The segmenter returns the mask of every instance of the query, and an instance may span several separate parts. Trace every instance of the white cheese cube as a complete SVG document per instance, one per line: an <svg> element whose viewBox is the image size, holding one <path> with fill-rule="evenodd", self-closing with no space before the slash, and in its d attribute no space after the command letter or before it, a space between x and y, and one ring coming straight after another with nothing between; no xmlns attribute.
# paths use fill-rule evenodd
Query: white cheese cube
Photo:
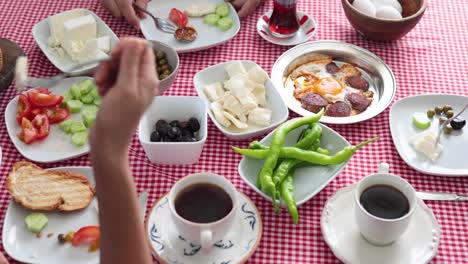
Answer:
<svg viewBox="0 0 468 264"><path fill-rule="evenodd" d="M232 95L224 99L223 106L223 108L233 114L237 116L243 115L244 111L242 106L240 102Z"/></svg>
<svg viewBox="0 0 468 264"><path fill-rule="evenodd" d="M60 45L61 42L62 44L62 40L64 25L64 23L68 21L85 15L84 11L75 9L67 11L51 16L48 20L50 32L50 35L55 38L56 38Z"/></svg>
<svg viewBox="0 0 468 264"><path fill-rule="evenodd" d="M239 74L245 75L246 73L245 67L244 69L242 62L238 61L228 64L225 68L225 69L230 79Z"/></svg>
<svg viewBox="0 0 468 264"><path fill-rule="evenodd" d="M253 94L258 104L263 107L267 107L266 94L264 90L261 90L255 89L252 94Z"/></svg>
<svg viewBox="0 0 468 264"><path fill-rule="evenodd" d="M242 105L244 111L249 111L257 107L257 103L254 96L253 96L249 90L245 87L243 82L239 80L231 80L230 83L231 91L236 98L237 98Z"/></svg>
<svg viewBox="0 0 468 264"><path fill-rule="evenodd" d="M416 151L420 152L423 154L432 161L435 162L439 157L442 151L442 146L439 142L437 145L435 144L436 140L436 136L435 132L428 130L425 131L420 133L413 136L409 141Z"/></svg>
<svg viewBox="0 0 468 264"><path fill-rule="evenodd" d="M99 49L104 52L107 53L111 52L110 51L110 40L109 36L102 36L97 39L97 44Z"/></svg>
<svg viewBox="0 0 468 264"><path fill-rule="evenodd" d="M250 123L256 124L262 126L267 126L271 124L271 114L272 114L271 110L264 108L254 108L249 114L248 119Z"/></svg>
<svg viewBox="0 0 468 264"><path fill-rule="evenodd" d="M216 8L216 4L208 2L202 2L198 3L193 3L188 6L187 7L184 11L187 16L194 17L198 17L206 15L212 13L214 13Z"/></svg>
<svg viewBox="0 0 468 264"><path fill-rule="evenodd" d="M223 114L225 118L232 122L233 125L240 129L247 129L248 127L248 125L246 123L242 122L234 117L234 116L229 113L225 111L223 111Z"/></svg>
<svg viewBox="0 0 468 264"><path fill-rule="evenodd" d="M224 116L222 107L218 102L214 102L210 104L210 107L212 112L215 117L216 121L220 123L222 126L226 127L230 127L231 125L230 121Z"/></svg>
<svg viewBox="0 0 468 264"><path fill-rule="evenodd" d="M247 74L247 75L249 79L250 80L256 83L261 84L263 85L266 81L269 78L267 73L262 68L257 65L256 65L250 69Z"/></svg>
<svg viewBox="0 0 468 264"><path fill-rule="evenodd" d="M108 56L105 52L101 51L98 47L98 40L96 39L91 39L86 42L86 43L84 47L81 51L78 57L78 63L81 64L87 64L93 61L107 58Z"/></svg>
<svg viewBox="0 0 468 264"><path fill-rule="evenodd" d="M224 91L220 82L215 82L217 83L210 84L205 86L204 88L204 92L205 94L211 102L219 100L220 98L224 96Z"/></svg>
<svg viewBox="0 0 468 264"><path fill-rule="evenodd" d="M48 39L48 46L51 47L56 47L60 46L60 42L57 37L53 36L50 36Z"/></svg>
<svg viewBox="0 0 468 264"><path fill-rule="evenodd" d="M85 16L79 17L68 21L64 23L63 34L62 46L72 59L76 61L78 58L85 44L88 40L96 38L97 30L96 21L92 15L87 15Z"/></svg>

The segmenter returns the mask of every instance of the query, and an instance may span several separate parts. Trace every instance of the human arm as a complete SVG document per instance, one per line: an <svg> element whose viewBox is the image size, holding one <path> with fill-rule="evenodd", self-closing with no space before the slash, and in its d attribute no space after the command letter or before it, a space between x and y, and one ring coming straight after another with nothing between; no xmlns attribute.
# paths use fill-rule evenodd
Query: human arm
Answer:
<svg viewBox="0 0 468 264"><path fill-rule="evenodd" d="M145 17L143 13L136 12L132 6L134 0L100 0L102 5L115 17L124 17L127 21L130 24L136 28L139 28L139 17L141 18ZM135 0L135 4L145 9L147 4L150 0Z"/></svg>
<svg viewBox="0 0 468 264"><path fill-rule="evenodd" d="M120 41L111 53L113 61L102 63L97 70L95 77L100 93L103 97L96 121L90 132L91 156L96 182L96 191L99 203L99 218L101 234L101 263L151 263L151 256L143 226L143 219L140 218L135 187L128 160L128 146L141 116L152 101L155 91L159 85L155 68L153 51L149 48L146 41L134 38L127 38ZM121 107L124 102L126 107Z"/></svg>
<svg viewBox="0 0 468 264"><path fill-rule="evenodd" d="M226 2L230 2L238 11L238 16L242 19L246 18L254 12L257 6L261 4L264 0L225 0Z"/></svg>
<svg viewBox="0 0 468 264"><path fill-rule="evenodd" d="M3 254L0 252L0 264L9 264L9 263Z"/></svg>

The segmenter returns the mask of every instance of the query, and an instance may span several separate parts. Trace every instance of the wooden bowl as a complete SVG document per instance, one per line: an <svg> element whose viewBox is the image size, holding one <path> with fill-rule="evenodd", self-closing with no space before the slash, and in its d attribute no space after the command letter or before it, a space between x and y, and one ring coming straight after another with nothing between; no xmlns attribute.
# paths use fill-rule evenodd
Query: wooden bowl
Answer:
<svg viewBox="0 0 468 264"><path fill-rule="evenodd" d="M420 21L426 9L426 0L399 0L403 10L402 14L403 18L401 19L383 19L369 16L361 12L352 6L353 0L342 0L342 5L347 18L356 31L368 39L378 41L391 41L396 40L404 36L413 29L416 24Z"/></svg>

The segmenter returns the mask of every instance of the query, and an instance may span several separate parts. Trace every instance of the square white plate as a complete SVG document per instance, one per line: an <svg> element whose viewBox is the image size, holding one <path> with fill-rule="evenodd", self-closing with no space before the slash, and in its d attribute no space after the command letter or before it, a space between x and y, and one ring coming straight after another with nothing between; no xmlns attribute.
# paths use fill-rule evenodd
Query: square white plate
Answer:
<svg viewBox="0 0 468 264"><path fill-rule="evenodd" d="M468 145L468 125L459 131L454 131L449 135L442 134L440 142L443 146L443 149L438 160L433 162L420 153L415 150L409 145L409 141L412 136L423 131L415 127L412 122L412 115L416 112L426 113L427 110L438 106L451 105L457 114L468 102L468 97L455 95L432 94L407 97L401 99L394 104L390 111L390 128L394 144L401 158L410 166L416 170L428 174L446 176L468 176L468 164L465 157L466 157ZM430 129L438 132L439 124L437 114L433 119ZM468 121L468 112L466 111L459 117Z"/></svg>
<svg viewBox="0 0 468 264"><path fill-rule="evenodd" d="M193 52L210 48L226 42L236 36L240 29L240 22L236 11L229 3L230 11L229 17L233 20L233 25L229 30L225 31L220 30L217 26L212 26L208 25L203 22L203 17L189 17L188 26L194 27L198 34L196 39L192 42L188 43L177 41L173 35L161 31L156 28L152 19L148 16L140 21L140 25L142 32L146 39L151 40L155 40L163 42L171 46L179 53ZM147 10L157 17L169 20L169 14L171 9L174 8L184 11L189 4L196 3L192 0L181 0L175 1L153 0L148 3ZM221 0L205 0L202 2L210 2L219 4L224 2Z"/></svg>
<svg viewBox="0 0 468 264"><path fill-rule="evenodd" d="M94 205L97 199L93 197L93 200L88 207L80 211L64 213L65 212L46 212L48 219L48 224L42 232L42 237L38 238L26 228L24 221L25 217L33 211L27 209L11 200L6 213L2 233L3 245L7 254L16 260L27 263L70 264L94 264L99 262L99 251L89 253L87 247L74 248L69 244L63 245L59 244L57 238L58 234L65 234L70 231L76 231L82 227L90 225L98 225L98 214ZM94 187L95 182L93 173L91 167L63 167L61 168L55 168L50 170L70 170L84 175ZM54 233L49 239L46 235L50 233Z"/></svg>
<svg viewBox="0 0 468 264"><path fill-rule="evenodd" d="M88 143L81 147L75 147L71 141L71 135L67 134L61 130L57 124L50 125L50 132L49 136L41 141L36 141L29 145L26 144L20 140L17 136L21 129L21 128L16 119L16 115L18 100L18 96L10 101L5 110L5 121L7 130L11 140L19 152L26 158L32 161L43 163L47 163L56 162L69 159L88 153L90 148ZM71 88L72 85L85 79L93 79L88 77L75 77L62 80L56 85L49 88L54 94L62 95ZM81 120L81 113L70 114L67 120L71 119L76 120Z"/></svg>
<svg viewBox="0 0 468 264"><path fill-rule="evenodd" d="M314 165L299 168L295 171L294 180L294 190L296 197L297 205L301 205L313 197L319 192L341 172L348 162L339 164L326 166ZM243 157L238 166L238 171L242 179L259 194L269 200L272 199L257 188L257 177L265 161L246 157ZM321 147L328 149L332 155L339 151L345 147L350 145L348 141L335 131L322 124ZM303 126L287 134L284 144L284 146L291 146L295 144L301 132L307 126ZM274 132L272 132L260 141L263 145L270 145Z"/></svg>
<svg viewBox="0 0 468 264"><path fill-rule="evenodd" d="M265 84L266 93L266 97L269 109L272 110L272 116L271 125L266 127L262 127L249 124L248 128L244 130L238 129L232 126L228 128L221 125L214 117L210 109L208 112L209 116L218 129L229 138L233 140L243 140L264 134L277 126L287 120L289 113L286 105L275 88L270 78L268 78ZM232 61L211 66L197 73L194 77L194 83L198 96L204 99L209 107L210 103L203 90L206 85L218 82L222 82L228 79L228 76L225 70L225 66L233 62ZM247 71L258 64L252 61L245 61L241 61Z"/></svg>
<svg viewBox="0 0 468 264"><path fill-rule="evenodd" d="M52 64L61 71L64 72L76 75L84 74L89 72L97 66L96 64L85 65L73 71L69 71L78 64L72 61L68 55L65 55L63 59L59 58L57 54L49 48L48 43L48 39L50 35L49 23L48 22L49 18L46 18L35 25L32 30L33 36L38 45L42 51ZM86 15L91 14L95 19L97 23L97 32L99 36L109 36L110 40L110 45L111 49L119 40L116 35L103 20L90 10L84 9L77 9L83 11Z"/></svg>

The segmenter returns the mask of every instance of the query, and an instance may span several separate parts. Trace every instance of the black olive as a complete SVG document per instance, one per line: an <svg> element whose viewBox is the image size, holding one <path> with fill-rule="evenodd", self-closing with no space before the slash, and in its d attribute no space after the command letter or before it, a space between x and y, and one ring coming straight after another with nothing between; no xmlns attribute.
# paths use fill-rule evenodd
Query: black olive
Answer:
<svg viewBox="0 0 468 264"><path fill-rule="evenodd" d="M193 118L190 118L188 122L189 128L192 132L197 132L200 128L200 124L198 120L196 118L192 117Z"/></svg>
<svg viewBox="0 0 468 264"><path fill-rule="evenodd" d="M192 136L190 135L183 135L181 138L181 142L191 142Z"/></svg>
<svg viewBox="0 0 468 264"><path fill-rule="evenodd" d="M181 135L181 131L180 128L174 126L173 128L172 126L168 133L168 136L173 139L174 139L180 136Z"/></svg>
<svg viewBox="0 0 468 264"><path fill-rule="evenodd" d="M178 120L174 120L172 121L168 124L172 127L180 127L180 122Z"/></svg>
<svg viewBox="0 0 468 264"><path fill-rule="evenodd" d="M188 129L188 122L187 121L183 121L182 123L181 121L179 127L182 129Z"/></svg>
<svg viewBox="0 0 468 264"><path fill-rule="evenodd" d="M170 138L168 137L170 136L164 136L162 142L172 142L172 139Z"/></svg>
<svg viewBox="0 0 468 264"><path fill-rule="evenodd" d="M188 136L192 137L193 135L192 131L190 131L187 127L186 129L182 129L181 132L182 136Z"/></svg>
<svg viewBox="0 0 468 264"><path fill-rule="evenodd" d="M63 234L59 234L57 238L58 238L58 242L61 244L65 244L67 242L65 238L65 235Z"/></svg>
<svg viewBox="0 0 468 264"><path fill-rule="evenodd" d="M466 120L465 120L458 118L454 118L450 123L451 127L455 130L461 130L466 124Z"/></svg>
<svg viewBox="0 0 468 264"><path fill-rule="evenodd" d="M170 128L169 124L164 120L159 120L156 124L156 132L157 130L161 137L167 135L168 132Z"/></svg>
<svg viewBox="0 0 468 264"><path fill-rule="evenodd" d="M191 140L191 142L194 142L199 141L194 137L192 137Z"/></svg>
<svg viewBox="0 0 468 264"><path fill-rule="evenodd" d="M153 131L150 137L150 141L153 142L159 142L161 141L161 137L158 131Z"/></svg>

